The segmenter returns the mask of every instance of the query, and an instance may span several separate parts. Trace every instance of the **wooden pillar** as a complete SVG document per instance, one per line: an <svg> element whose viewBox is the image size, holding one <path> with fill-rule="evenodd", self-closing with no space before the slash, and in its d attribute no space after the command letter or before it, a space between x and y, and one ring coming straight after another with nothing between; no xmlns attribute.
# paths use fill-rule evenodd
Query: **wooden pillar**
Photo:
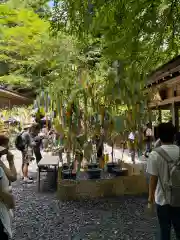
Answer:
<svg viewBox="0 0 180 240"><path fill-rule="evenodd" d="M175 103L172 103L171 107L172 121L172 122L176 128L177 131L179 131L179 123L178 110L178 106L175 105Z"/></svg>

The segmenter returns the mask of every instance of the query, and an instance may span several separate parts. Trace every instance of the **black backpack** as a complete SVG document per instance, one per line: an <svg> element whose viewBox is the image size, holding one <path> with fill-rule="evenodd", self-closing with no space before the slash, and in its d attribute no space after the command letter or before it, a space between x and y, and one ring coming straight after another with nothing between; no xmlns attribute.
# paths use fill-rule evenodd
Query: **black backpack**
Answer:
<svg viewBox="0 0 180 240"><path fill-rule="evenodd" d="M25 143L22 137L23 132L22 132L18 134L15 140L15 146L19 151L23 151L25 148Z"/></svg>

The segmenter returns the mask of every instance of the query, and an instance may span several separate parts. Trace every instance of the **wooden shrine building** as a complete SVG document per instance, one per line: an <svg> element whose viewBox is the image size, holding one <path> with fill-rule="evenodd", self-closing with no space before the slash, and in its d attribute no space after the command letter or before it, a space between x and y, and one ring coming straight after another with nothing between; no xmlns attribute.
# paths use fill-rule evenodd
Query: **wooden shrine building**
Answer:
<svg viewBox="0 0 180 240"><path fill-rule="evenodd" d="M8 108L6 107L10 108L14 106L16 106L29 105L33 103L33 100L25 97L23 96L18 94L18 93L11 91L8 90L2 87L0 87L0 108Z"/></svg>
<svg viewBox="0 0 180 240"><path fill-rule="evenodd" d="M166 110L171 110L172 120L174 125L176 126L177 130L179 130L179 116L178 112L180 107L180 56L178 56L159 68L150 75L148 79L147 86L146 86L150 93L150 99L151 99L148 104L149 109L154 110L158 110L159 114L159 121L161 122L162 118L161 117L161 110L165 109Z"/></svg>

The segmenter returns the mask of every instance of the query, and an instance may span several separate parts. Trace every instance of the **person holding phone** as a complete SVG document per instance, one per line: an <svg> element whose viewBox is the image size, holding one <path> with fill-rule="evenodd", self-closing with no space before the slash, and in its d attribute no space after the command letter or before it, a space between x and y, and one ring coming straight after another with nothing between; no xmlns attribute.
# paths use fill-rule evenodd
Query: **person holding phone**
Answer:
<svg viewBox="0 0 180 240"><path fill-rule="evenodd" d="M12 209L13 209L15 205L13 196L9 188L9 182L13 180L15 180L15 173L13 173L14 169L11 173L11 169L15 168L14 165L13 158L13 154L9 153L8 149L1 146L0 147L0 158L4 155L6 155L10 166L10 169L7 168L4 163L0 160L0 236L2 240L7 240L11 238L12 236L11 224L12 214Z"/></svg>
<svg viewBox="0 0 180 240"><path fill-rule="evenodd" d="M0 167L2 167L6 175L10 182L13 182L17 180L17 174L16 169L14 163L14 156L9 150L9 138L4 135L0 135L0 146L3 150L4 149L0 154ZM9 169L3 162L1 156L4 156L2 155L6 155L7 160L9 165Z"/></svg>
<svg viewBox="0 0 180 240"><path fill-rule="evenodd" d="M8 239L12 237L11 224L11 220L13 215L13 211L12 210L14 207L14 198L11 192L11 186L10 188L11 182L15 182L17 178L17 174L16 169L14 163L14 158L13 154L9 151L9 146L8 148L9 142L9 138L4 135L0 135L0 233L1 239L5 239L4 240ZM8 162L9 166L9 168L5 165L2 159L5 156Z"/></svg>

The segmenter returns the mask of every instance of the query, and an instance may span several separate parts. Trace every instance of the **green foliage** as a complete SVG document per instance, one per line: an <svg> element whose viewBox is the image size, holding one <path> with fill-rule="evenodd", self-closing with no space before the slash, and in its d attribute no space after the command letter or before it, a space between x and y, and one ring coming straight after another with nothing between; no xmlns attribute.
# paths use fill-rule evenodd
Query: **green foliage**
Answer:
<svg viewBox="0 0 180 240"><path fill-rule="evenodd" d="M92 42L98 37L101 45L101 56L109 62L109 67L111 67L111 63L118 60L120 65L116 74L113 70L110 75L111 83L110 89L121 89L120 93L117 91L115 95L124 102L125 100L128 105L143 99L141 90L149 73L158 66L166 62L173 57L179 54L179 26L180 20L179 15L180 3L177 1L148 1L144 0L134 1L119 1L87 0L83 1L79 0L71 0L61 1L56 0L56 12L66 12L66 23L71 34L75 34L81 41ZM59 19L54 26L57 30L61 27L64 20L60 14Z"/></svg>
<svg viewBox="0 0 180 240"><path fill-rule="evenodd" d="M2 84L2 85L6 83L6 84L11 85L18 85L22 87L23 86L29 86L30 88L31 79L24 78L22 75L15 75L11 74L9 75L1 76L0 79L0 84Z"/></svg>
<svg viewBox="0 0 180 240"><path fill-rule="evenodd" d="M74 104L80 109L84 109L85 120L94 113L100 111L102 104L114 117L118 114L124 114L125 110L131 109L135 120L140 121L137 109L137 104L141 105L146 99L142 91L148 73L158 66L179 53L179 23L179 3L175 1L147 1L143 0L135 1L123 1L85 0L61 0L57 0L54 8L50 9L46 0L31 1L27 0L9 0L4 4L0 4L0 27L0 63L2 67L0 74L0 83L29 87L37 91L48 90L58 109L64 104L67 108Z"/></svg>
<svg viewBox="0 0 180 240"><path fill-rule="evenodd" d="M10 75L12 74L14 76L3 77L2 80L8 79L8 84L11 78L13 80L15 75L22 75L21 80L24 78L24 82L22 81L20 82L29 85L30 78L28 75L28 69L30 64L29 61L29 57L34 54L41 49L42 43L42 39L47 35L46 33L49 27L49 24L39 18L32 10L28 10L24 8L20 9L11 8L8 4L0 4L0 15L5 17L0 19L1 28L0 29L1 34L0 37L0 61L6 63L8 67L7 74Z"/></svg>
<svg viewBox="0 0 180 240"><path fill-rule="evenodd" d="M0 82L7 84L14 85L18 84L18 85L35 88L39 91L57 79L66 83L68 76L72 71L73 59L76 51L74 47L73 39L61 32L55 37L51 36L49 30L50 25L48 21L42 19L36 14L32 8L23 7L19 8L12 7L9 2L6 4L0 4L0 15L5 16L0 19L1 28L0 29L1 34L0 37L0 61L4 64L6 64L6 73L3 72ZM72 76L69 76L70 80Z"/></svg>
<svg viewBox="0 0 180 240"><path fill-rule="evenodd" d="M40 17L48 20L51 14L51 10L49 4L48 5L49 1L47 0L9 0L7 2L10 7L17 8L27 8L32 10L36 12L38 15Z"/></svg>

